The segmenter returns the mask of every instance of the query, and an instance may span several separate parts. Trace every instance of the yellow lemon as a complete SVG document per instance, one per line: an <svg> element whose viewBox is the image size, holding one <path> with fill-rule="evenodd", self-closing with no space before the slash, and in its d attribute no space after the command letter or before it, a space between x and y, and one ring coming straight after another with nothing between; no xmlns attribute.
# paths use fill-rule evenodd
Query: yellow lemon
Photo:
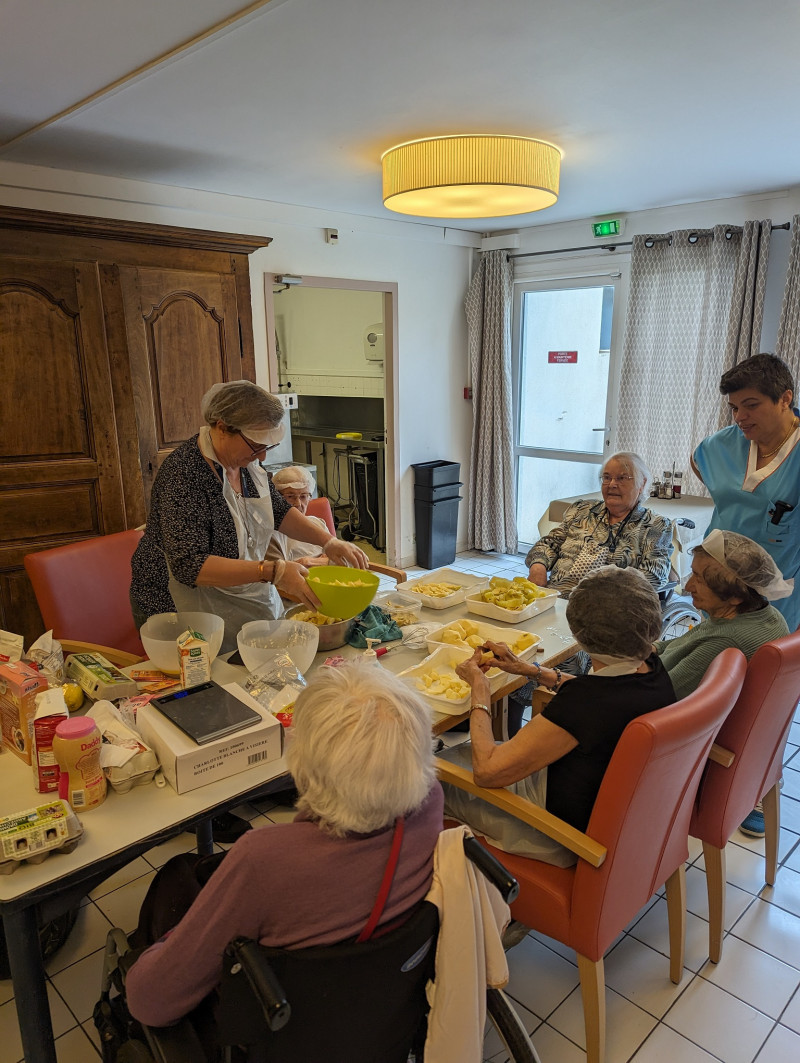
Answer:
<svg viewBox="0 0 800 1063"><path fill-rule="evenodd" d="M81 708L84 701L84 693L81 687L77 683L69 682L63 685L62 689L65 701L69 711L74 712Z"/></svg>

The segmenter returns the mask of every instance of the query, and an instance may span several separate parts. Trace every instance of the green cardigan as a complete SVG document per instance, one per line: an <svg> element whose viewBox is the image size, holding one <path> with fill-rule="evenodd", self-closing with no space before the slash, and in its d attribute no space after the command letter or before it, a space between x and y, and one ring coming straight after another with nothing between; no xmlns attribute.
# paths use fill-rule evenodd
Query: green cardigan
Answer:
<svg viewBox="0 0 800 1063"><path fill-rule="evenodd" d="M680 637L670 640L657 642L654 647L671 679L677 698L681 699L696 689L713 659L727 647L739 648L749 659L762 644L789 634L785 619L773 606L768 605L757 611L738 615L732 618L707 618Z"/></svg>

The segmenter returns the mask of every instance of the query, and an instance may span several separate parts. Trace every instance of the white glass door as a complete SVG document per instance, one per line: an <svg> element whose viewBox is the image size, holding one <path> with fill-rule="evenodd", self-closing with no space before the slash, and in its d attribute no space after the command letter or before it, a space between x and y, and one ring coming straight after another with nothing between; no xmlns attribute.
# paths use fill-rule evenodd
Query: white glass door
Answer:
<svg viewBox="0 0 800 1063"><path fill-rule="evenodd" d="M598 474L604 458L611 452L615 404L609 397L617 378L612 349L616 278L527 283L517 287L515 311L515 388L518 539L522 550L539 538L538 525L551 500L599 491Z"/></svg>

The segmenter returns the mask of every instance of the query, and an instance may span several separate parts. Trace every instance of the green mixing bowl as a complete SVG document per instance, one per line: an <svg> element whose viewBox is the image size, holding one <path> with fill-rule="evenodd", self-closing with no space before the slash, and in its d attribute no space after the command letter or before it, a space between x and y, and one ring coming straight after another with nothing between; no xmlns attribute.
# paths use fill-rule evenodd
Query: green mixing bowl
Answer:
<svg viewBox="0 0 800 1063"><path fill-rule="evenodd" d="M319 566L311 569L307 579L308 586L321 602L320 611L328 616L344 620L352 618L364 610L372 601L377 591L379 583L379 576L371 571L339 566Z"/></svg>

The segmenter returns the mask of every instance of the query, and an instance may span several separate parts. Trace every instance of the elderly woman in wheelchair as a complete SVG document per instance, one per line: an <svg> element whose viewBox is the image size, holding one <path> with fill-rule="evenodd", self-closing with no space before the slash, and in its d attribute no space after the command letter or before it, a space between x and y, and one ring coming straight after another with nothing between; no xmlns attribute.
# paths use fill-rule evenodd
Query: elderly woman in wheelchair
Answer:
<svg viewBox="0 0 800 1063"><path fill-rule="evenodd" d="M297 699L288 762L300 796L296 819L247 832L230 850L173 930L143 953L128 973L126 982L129 1012L146 1025L166 1026L186 1015L220 984L226 947L233 938L247 937L268 946L302 948L364 937L365 931L397 923L423 899L431 886L434 850L442 825L442 791L434 776L429 710L411 689L384 670L355 664L323 670ZM378 905L379 888L393 856L396 862L388 893Z"/></svg>

